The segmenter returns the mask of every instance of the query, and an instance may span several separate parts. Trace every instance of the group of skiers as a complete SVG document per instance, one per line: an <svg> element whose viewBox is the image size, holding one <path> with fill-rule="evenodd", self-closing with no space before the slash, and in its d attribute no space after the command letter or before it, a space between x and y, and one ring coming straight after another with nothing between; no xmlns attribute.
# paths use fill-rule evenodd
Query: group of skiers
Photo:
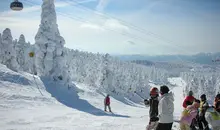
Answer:
<svg viewBox="0 0 220 130"><path fill-rule="evenodd" d="M150 120L148 125L146 128L146 130L171 130L172 128L173 121L174 103L174 99L172 91L171 93L168 87L164 85L160 87L160 91L155 87L153 87L150 91L150 99L148 100L149 99L144 100L145 104L145 105L150 106L149 114L150 116ZM161 96L159 96L159 94L160 92Z"/></svg>
<svg viewBox="0 0 220 130"><path fill-rule="evenodd" d="M215 97L214 103L211 107L208 103L207 100L205 93L200 96L200 100L195 98L192 91L189 91L188 95L185 98L182 104L183 109L179 122L180 126L180 130L210 130L209 126L213 130L220 130L220 94L217 94ZM145 99L144 101L145 105L150 107L149 112L150 119L149 123L146 128L146 130L171 130L174 121L173 117L174 107L174 99L173 94L169 89L167 86L163 85L159 89L155 87L151 88L150 93L150 99ZM110 101L109 93L105 98L104 101L104 111L108 106L109 112L111 112Z"/></svg>
<svg viewBox="0 0 220 130"><path fill-rule="evenodd" d="M188 95L186 97L183 102L183 107L184 109L181 116L180 123L180 129L183 130L210 130L209 126L213 130L220 130L220 94L217 94L215 97L214 103L211 107L208 103L207 100L205 93L200 96L200 100L196 99L193 95L193 91L189 91Z"/></svg>
<svg viewBox="0 0 220 130"><path fill-rule="evenodd" d="M212 130L220 130L220 94L217 94L215 98L213 106L210 106L207 101L205 93L200 96L200 100L196 99L193 95L193 91L189 91L188 95L185 98L182 105L183 109L182 114L179 121L180 127L181 130L210 130L209 127L210 126ZM173 94L174 93L170 92L168 87L166 86L161 86L159 91L156 87L151 88L150 93L150 99L145 99L144 101L145 105L149 106L150 108L149 112L150 118L149 124L147 125L146 130L170 130L172 129L172 125L174 121L173 118L174 107L173 100L174 102ZM158 96L160 92L161 96Z"/></svg>

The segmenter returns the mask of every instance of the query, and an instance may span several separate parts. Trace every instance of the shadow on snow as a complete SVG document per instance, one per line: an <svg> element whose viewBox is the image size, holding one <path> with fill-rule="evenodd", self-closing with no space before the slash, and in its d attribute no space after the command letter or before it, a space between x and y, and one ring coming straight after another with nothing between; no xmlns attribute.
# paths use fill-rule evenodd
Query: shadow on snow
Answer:
<svg viewBox="0 0 220 130"><path fill-rule="evenodd" d="M80 111L88 113L93 115L100 116L109 116L118 117L129 118L129 116L116 114L108 114L106 113L102 110L93 106L87 101L83 99L80 99L77 93L76 88L77 87L71 87L69 90L67 86L65 86L60 82L50 82L47 78L43 78L42 76L41 80L43 81L46 91L50 93L52 97L57 98L55 99L64 105L68 107L76 109Z"/></svg>

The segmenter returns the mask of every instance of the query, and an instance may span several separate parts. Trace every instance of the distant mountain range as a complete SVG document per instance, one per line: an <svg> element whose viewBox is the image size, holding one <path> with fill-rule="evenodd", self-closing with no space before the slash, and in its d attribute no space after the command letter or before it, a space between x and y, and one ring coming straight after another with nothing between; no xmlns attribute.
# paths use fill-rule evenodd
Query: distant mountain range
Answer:
<svg viewBox="0 0 220 130"><path fill-rule="evenodd" d="M173 62L182 63L180 62L189 63L193 63L202 64L213 65L220 64L220 52L216 53L200 53L193 55L159 55L155 56L143 55L114 55L117 57L121 59L121 60L132 61L138 60L139 61L144 60L148 60L149 62L149 64L154 64L150 62Z"/></svg>

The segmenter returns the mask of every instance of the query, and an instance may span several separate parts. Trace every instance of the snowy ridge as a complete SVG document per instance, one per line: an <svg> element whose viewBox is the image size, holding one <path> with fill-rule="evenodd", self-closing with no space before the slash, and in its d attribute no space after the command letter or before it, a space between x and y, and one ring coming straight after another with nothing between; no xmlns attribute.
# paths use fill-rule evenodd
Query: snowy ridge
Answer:
<svg viewBox="0 0 220 130"><path fill-rule="evenodd" d="M136 60L132 61L132 62L143 65L148 66L153 66L158 69L163 69L169 71L169 76L172 77L178 77L182 71L183 72L189 71L196 66L198 66L198 64L192 64L185 62L182 61L178 62L169 62L163 61L165 62L159 61L154 61L154 62L146 60Z"/></svg>

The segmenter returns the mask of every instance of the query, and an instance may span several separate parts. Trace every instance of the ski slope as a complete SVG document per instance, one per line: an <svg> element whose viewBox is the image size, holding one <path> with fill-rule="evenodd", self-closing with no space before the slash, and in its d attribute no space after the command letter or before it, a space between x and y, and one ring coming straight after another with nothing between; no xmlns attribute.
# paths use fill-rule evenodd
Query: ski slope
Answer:
<svg viewBox="0 0 220 130"><path fill-rule="evenodd" d="M40 79L39 77L23 72L16 73L8 69L4 66L0 65L0 121L1 130L72 130L144 130L148 122L148 108L141 106L132 106L121 102L111 97L111 105L113 114L103 112L103 102L105 93L98 92L94 89L83 84L76 84L76 88L69 88L61 85L63 84L48 82L48 79ZM169 81L174 84L176 84L172 91L175 93L175 118L178 120L181 108L182 92L181 86L184 85L180 78L174 78ZM178 124L174 122L173 129L178 130Z"/></svg>
<svg viewBox="0 0 220 130"><path fill-rule="evenodd" d="M180 78L171 78L169 79L168 79L170 83L174 86L175 86L172 90L172 91L174 95L174 100L175 98L174 103L174 120L179 120L180 116L181 116L181 112L183 111L182 103L184 99L183 91L183 87L186 86L186 82L184 81Z"/></svg>

